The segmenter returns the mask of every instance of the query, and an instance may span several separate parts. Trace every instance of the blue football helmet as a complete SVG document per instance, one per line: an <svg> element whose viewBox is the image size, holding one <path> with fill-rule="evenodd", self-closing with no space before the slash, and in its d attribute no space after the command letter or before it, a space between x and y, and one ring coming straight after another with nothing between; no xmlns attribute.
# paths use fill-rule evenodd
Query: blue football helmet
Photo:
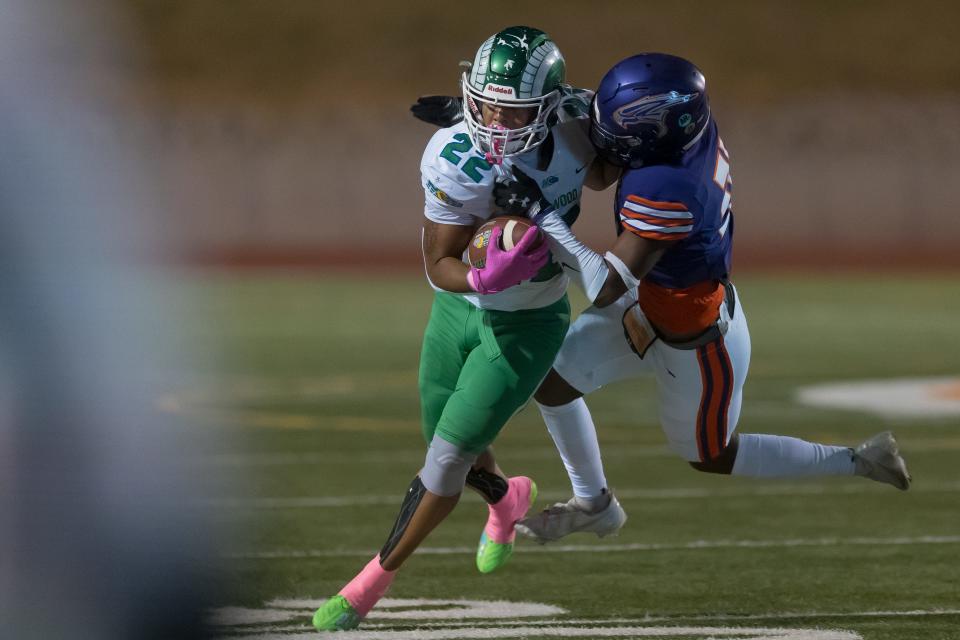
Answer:
<svg viewBox="0 0 960 640"><path fill-rule="evenodd" d="M632 168L675 161L699 139L710 120L710 108L703 75L697 67L683 58L661 53L646 53L626 58L609 70L603 78L594 97L591 112L590 137L600 156L612 164Z"/></svg>

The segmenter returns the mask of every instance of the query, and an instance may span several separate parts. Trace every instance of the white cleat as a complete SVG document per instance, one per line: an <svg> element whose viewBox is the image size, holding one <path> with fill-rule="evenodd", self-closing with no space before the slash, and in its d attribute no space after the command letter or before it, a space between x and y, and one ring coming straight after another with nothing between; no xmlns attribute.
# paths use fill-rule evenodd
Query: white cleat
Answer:
<svg viewBox="0 0 960 640"><path fill-rule="evenodd" d="M602 510L591 513L584 510L576 503L576 498L571 498L568 502L557 503L541 512L518 521L514 528L517 532L542 544L558 540L572 533L579 532L595 533L599 537L610 535L617 535L628 517L615 496L611 491L609 504Z"/></svg>
<svg viewBox="0 0 960 640"><path fill-rule="evenodd" d="M908 471L904 460L899 453L898 444L892 433L888 431L876 435L864 442L854 449L853 455L855 466L855 474L880 482L884 482L892 485L901 490L906 491L909 487L912 479Z"/></svg>

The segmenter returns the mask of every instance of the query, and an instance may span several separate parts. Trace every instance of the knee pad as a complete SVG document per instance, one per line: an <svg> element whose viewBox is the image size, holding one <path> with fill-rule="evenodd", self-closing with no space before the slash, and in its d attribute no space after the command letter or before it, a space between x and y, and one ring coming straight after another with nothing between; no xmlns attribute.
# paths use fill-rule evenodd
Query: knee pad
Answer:
<svg viewBox="0 0 960 640"><path fill-rule="evenodd" d="M461 493L466 483L467 475L479 454L470 453L462 450L459 446L449 443L435 434L428 449L423 469L420 474L423 485L432 493L439 496L448 497Z"/></svg>

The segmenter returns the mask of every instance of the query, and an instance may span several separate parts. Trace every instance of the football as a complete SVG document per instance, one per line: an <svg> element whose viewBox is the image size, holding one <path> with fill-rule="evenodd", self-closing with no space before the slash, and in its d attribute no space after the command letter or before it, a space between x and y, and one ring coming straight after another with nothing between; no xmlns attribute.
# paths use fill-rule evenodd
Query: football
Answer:
<svg viewBox="0 0 960 640"><path fill-rule="evenodd" d="M485 263L487 250L492 232L495 227L500 227L502 231L499 249L506 251L511 250L523 237L529 227L534 226L530 220L524 217L505 215L492 218L478 228L468 247L468 257L470 265L479 269L484 267ZM538 236L532 247L537 247L544 241L543 232L538 230Z"/></svg>

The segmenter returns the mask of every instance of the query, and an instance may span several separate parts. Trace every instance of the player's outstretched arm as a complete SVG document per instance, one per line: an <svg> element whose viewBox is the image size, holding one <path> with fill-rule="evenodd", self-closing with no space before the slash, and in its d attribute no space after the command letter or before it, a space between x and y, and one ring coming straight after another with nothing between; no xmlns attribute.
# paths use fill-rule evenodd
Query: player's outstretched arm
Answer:
<svg viewBox="0 0 960 640"><path fill-rule="evenodd" d="M638 287L640 279L652 268L669 246L669 242L648 240L628 233L621 234L612 248L603 255L591 249L575 236L566 223L553 211L548 209L533 218L548 236L554 249L561 257L561 262L574 265L573 279L578 283L595 306L602 308L612 303L629 290L634 290Z"/></svg>
<svg viewBox="0 0 960 640"><path fill-rule="evenodd" d="M622 233L617 239L613 247L603 256L610 272L594 304L599 307L608 306L621 296L628 288L635 289L639 284L640 279L648 273L672 243L667 241L652 240L629 233Z"/></svg>
<svg viewBox="0 0 960 640"><path fill-rule="evenodd" d="M612 303L627 291L636 289L641 278L650 270L671 243L651 240L630 234L621 234L611 250L602 256L584 244L552 208L543 197L538 184L514 165L513 170L515 181L500 186L499 197L504 198L510 195L510 191L536 201L527 213L548 236L554 251L559 255L561 262L573 267L571 276L578 283L595 306L603 307Z"/></svg>

